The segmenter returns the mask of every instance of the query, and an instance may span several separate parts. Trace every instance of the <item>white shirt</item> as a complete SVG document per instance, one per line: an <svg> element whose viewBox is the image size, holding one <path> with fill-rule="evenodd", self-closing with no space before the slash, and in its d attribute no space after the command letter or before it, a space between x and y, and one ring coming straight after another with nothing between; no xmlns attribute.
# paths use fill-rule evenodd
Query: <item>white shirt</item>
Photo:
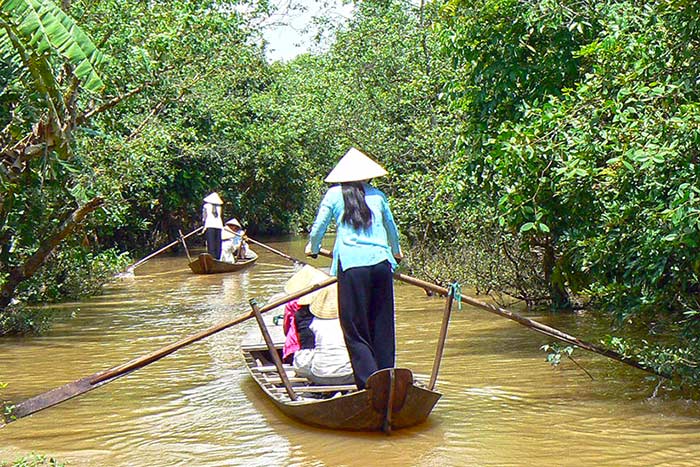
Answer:
<svg viewBox="0 0 700 467"><path fill-rule="evenodd" d="M329 377L342 376L352 374L352 368L339 319L320 319L315 316L310 325L310 328L315 336L315 344L313 360L311 364L311 373L316 376L321 377Z"/></svg>
<svg viewBox="0 0 700 467"><path fill-rule="evenodd" d="M221 248L221 256L220 261L231 263L236 263L236 251L237 247L235 239L228 239L221 242L222 247Z"/></svg>
<svg viewBox="0 0 700 467"><path fill-rule="evenodd" d="M222 206L209 203L204 203L202 212L204 227L205 229L212 228L219 229L223 229L222 212ZM218 214L215 216L214 214Z"/></svg>
<svg viewBox="0 0 700 467"><path fill-rule="evenodd" d="M299 349L294 353L293 364L296 374L301 377L309 377L313 360L315 349Z"/></svg>

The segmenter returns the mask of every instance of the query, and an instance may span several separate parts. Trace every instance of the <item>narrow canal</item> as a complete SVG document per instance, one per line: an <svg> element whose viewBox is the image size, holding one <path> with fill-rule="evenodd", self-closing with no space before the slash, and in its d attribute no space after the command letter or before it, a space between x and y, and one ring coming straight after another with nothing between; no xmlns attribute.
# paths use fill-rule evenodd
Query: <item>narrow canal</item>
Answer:
<svg viewBox="0 0 700 467"><path fill-rule="evenodd" d="M49 454L73 466L370 466L637 466L641 465L692 466L700 459L700 404L671 397L650 398L655 386L642 371L577 350L578 361L594 376L594 380L568 361L559 368L549 367L539 346L552 341L511 321L465 305L454 312L437 389L444 394L426 424L391 434L358 434L314 429L291 421L269 404L245 370L239 348L242 337L256 325L249 321L194 344L106 386L0 429L0 462L33 452ZM185 257L158 257L136 270L136 276L111 283L100 297L50 308L60 316L49 333L41 337L0 340L0 381L10 382L3 397L16 401L126 361L249 311L248 300L255 297L262 303L281 289L295 269L289 262L257 248L260 258L256 265L239 273L204 276L190 274ZM426 375L431 370L444 302L408 285L396 284L398 363ZM546 315L532 317L577 336L585 326L575 316L555 317ZM303 240L271 242L271 246L301 257Z"/></svg>

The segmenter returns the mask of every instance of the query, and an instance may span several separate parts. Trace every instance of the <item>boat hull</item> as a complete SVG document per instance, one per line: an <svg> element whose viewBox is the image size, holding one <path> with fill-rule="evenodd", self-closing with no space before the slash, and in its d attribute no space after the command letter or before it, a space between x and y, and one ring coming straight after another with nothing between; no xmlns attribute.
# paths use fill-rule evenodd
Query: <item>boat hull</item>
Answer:
<svg viewBox="0 0 700 467"><path fill-rule="evenodd" d="M225 273L238 271L252 265L257 261L258 257L254 252L250 252L250 256L244 260L234 263L230 263L219 261L207 253L203 253L189 263L189 266L193 273L198 274L208 274Z"/></svg>
<svg viewBox="0 0 700 467"><path fill-rule="evenodd" d="M268 351L260 347L256 349L243 347L243 352L249 372L260 388L283 413L296 420L312 426L339 430L358 431L391 431L417 425L425 421L440 398L441 394L423 387L415 381L410 370L399 368L381 370L368 378L367 389L357 391L353 386L322 387L310 385L301 378L293 378L293 369L288 368L294 390L301 397L295 401L290 398L279 380L279 375L272 369ZM322 394L327 399L311 399L306 396Z"/></svg>

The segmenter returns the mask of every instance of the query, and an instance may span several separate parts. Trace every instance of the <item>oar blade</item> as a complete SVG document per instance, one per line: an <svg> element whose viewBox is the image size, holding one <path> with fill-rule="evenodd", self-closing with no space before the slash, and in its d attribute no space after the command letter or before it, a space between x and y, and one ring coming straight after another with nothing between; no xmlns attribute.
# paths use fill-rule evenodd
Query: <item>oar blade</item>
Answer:
<svg viewBox="0 0 700 467"><path fill-rule="evenodd" d="M48 391L9 407L6 411L5 418L5 422L9 423L18 419L25 417L83 394L114 380L124 375L121 374L113 378L93 384L90 382L102 373L100 372L94 374L66 384Z"/></svg>
<svg viewBox="0 0 700 467"><path fill-rule="evenodd" d="M107 370L99 372L51 390L21 402L14 406L5 404L5 423L19 419L83 394L117 379L147 365L155 362L181 348L250 319L255 314L247 313L191 336L185 338L156 351ZM259 309L259 313L265 313L293 300L335 283L338 278L332 277L289 295L280 298L271 302ZM4 426L0 419L0 427Z"/></svg>

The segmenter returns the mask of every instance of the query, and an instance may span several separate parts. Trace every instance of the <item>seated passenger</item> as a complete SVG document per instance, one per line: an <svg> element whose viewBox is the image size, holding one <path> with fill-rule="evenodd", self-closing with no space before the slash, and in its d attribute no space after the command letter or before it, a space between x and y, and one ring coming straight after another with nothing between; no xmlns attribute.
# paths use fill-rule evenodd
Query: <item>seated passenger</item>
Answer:
<svg viewBox="0 0 700 467"><path fill-rule="evenodd" d="M294 355L300 348L299 338L297 330L295 314L301 308L296 299L285 304L283 318L283 330L285 337L285 343L283 347L283 353L282 358L284 363L292 364Z"/></svg>
<svg viewBox="0 0 700 467"><path fill-rule="evenodd" d="M338 317L337 288L335 284L300 298L297 302L298 309L294 315L294 323L296 327L299 348L294 352L293 365L297 374L307 378L315 384L330 385L352 384L354 380L350 359L345 344L343 334ZM289 280L284 290L288 293L293 293L330 277L311 266L306 266ZM287 335L288 342L296 336Z"/></svg>
<svg viewBox="0 0 700 467"><path fill-rule="evenodd" d="M222 233L221 252L221 261L232 263L235 263L237 259L245 259L247 252L247 244L243 238L245 232L237 219L233 218L226 222L226 223Z"/></svg>
<svg viewBox="0 0 700 467"><path fill-rule="evenodd" d="M299 343L299 348L294 354L292 364L297 375L301 377L305 377L311 380L311 368L313 361L315 349L315 336L310 327L310 325L314 317L311 313L308 305L300 305L294 317Z"/></svg>

